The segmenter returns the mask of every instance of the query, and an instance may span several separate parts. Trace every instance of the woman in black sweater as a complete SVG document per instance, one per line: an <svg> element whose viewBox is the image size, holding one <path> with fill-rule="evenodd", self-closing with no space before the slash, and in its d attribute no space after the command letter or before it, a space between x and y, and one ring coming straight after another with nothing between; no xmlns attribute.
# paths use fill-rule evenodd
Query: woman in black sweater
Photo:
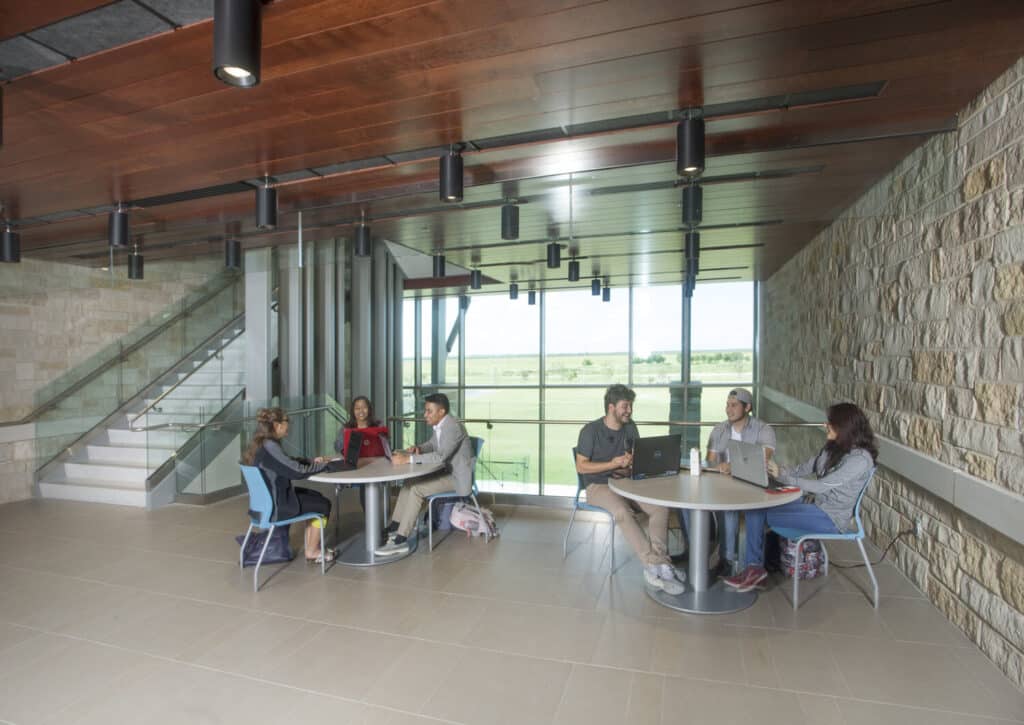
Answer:
<svg viewBox="0 0 1024 725"><path fill-rule="evenodd" d="M313 490L293 486L292 481L306 478L322 471L327 467L327 458L319 457L310 462L306 462L292 458L283 451L280 441L288 434L289 419L281 408L264 408L257 411L257 431L243 458L246 464L257 466L261 471L268 486L274 505L272 521L287 519L304 513L319 513L326 519L330 515L331 503L325 496ZM320 536L309 520L305 533L305 554L307 561L321 563ZM327 563L334 560L334 551L326 550Z"/></svg>

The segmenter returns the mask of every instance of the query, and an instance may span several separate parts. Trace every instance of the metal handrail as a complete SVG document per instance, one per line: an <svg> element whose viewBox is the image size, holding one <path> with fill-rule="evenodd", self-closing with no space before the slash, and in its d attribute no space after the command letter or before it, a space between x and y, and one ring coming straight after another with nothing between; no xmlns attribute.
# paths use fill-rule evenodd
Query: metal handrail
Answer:
<svg viewBox="0 0 1024 725"><path fill-rule="evenodd" d="M132 426L140 418L152 409L192 376L201 366L193 368L185 377L175 383L166 391L153 400L150 404L145 407L129 421L129 428L135 430ZM216 338L221 337L225 331L237 325L244 317L244 313L237 316L202 341L195 349L203 348ZM217 355L222 353L224 348L236 340L244 330L244 328L233 334L228 342L220 346L211 354L201 359L203 365ZM168 372L172 372L183 363L194 359L191 354L184 359L175 364Z"/></svg>
<svg viewBox="0 0 1024 725"><path fill-rule="evenodd" d="M258 416L248 416L248 417L222 421L210 421L206 423L177 423L173 422L137 428L130 428L134 432L140 432L161 430L196 431L208 428L218 429L227 425L231 425L258 420ZM340 415L334 406L325 405L308 408L304 408L284 411L288 416L325 411L330 413L335 419L343 423L348 420Z"/></svg>
<svg viewBox="0 0 1024 725"><path fill-rule="evenodd" d="M572 425L584 425L590 422L594 419L580 420L560 420L477 418L459 418L460 422L466 423L505 424ZM700 422L671 420L669 421L633 421L635 425L654 426L662 426L669 425L673 426L714 427L723 421L704 421ZM762 421L767 424L776 427L807 427L820 428L824 422L774 422ZM389 417L388 420L405 424L423 422L420 417Z"/></svg>
<svg viewBox="0 0 1024 725"><path fill-rule="evenodd" d="M229 283L223 285L212 291L188 307L162 323L156 328L126 348L122 348L118 354L96 369L31 411L22 418L14 421L0 421L0 427L23 425L31 423L44 413L57 405L113 367L141 348L172 325L190 314L192 310L204 304L231 286L237 284L239 278L229 278Z"/></svg>

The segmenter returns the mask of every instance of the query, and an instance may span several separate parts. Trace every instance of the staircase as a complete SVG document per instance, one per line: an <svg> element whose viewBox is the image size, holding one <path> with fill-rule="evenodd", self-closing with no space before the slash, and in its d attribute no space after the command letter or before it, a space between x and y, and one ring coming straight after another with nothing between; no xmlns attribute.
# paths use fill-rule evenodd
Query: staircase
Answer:
<svg viewBox="0 0 1024 725"><path fill-rule="evenodd" d="M39 471L38 488L40 497L145 507L149 504L150 476L171 457L190 434L179 429L131 430L170 424L202 424L217 414L245 388L243 324L239 323L222 331L219 339L207 344L105 420L64 453Z"/></svg>

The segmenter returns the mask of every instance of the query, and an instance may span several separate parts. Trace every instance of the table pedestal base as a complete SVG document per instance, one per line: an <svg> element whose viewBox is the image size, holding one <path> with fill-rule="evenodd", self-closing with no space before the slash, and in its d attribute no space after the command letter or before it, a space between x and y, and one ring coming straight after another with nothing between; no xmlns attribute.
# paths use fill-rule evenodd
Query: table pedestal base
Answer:
<svg viewBox="0 0 1024 725"><path fill-rule="evenodd" d="M364 531L354 535L338 545L336 552L336 563L352 566L373 566L385 564L400 560L410 555L417 550L418 538L415 532L409 537L409 551L405 554L385 556L380 556L369 551L366 545L366 535Z"/></svg>
<svg viewBox="0 0 1024 725"><path fill-rule="evenodd" d="M682 612L700 614L725 614L741 611L753 605L757 599L757 591L738 592L719 581L708 589L699 592L690 590L678 595L670 595L661 590L647 586L646 591L650 597L663 606Z"/></svg>

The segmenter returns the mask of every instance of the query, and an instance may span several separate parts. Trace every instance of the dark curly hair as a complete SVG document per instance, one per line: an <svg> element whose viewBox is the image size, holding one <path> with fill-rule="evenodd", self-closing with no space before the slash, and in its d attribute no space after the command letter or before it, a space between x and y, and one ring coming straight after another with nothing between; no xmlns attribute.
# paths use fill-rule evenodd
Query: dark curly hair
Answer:
<svg viewBox="0 0 1024 725"><path fill-rule="evenodd" d="M837 435L836 439L827 441L821 452L827 453L822 470L816 472L819 478L835 468L846 454L857 447L869 452L873 460L877 462L878 452L875 436L867 417L859 407L851 403L839 403L829 407L827 411L827 421Z"/></svg>
<svg viewBox="0 0 1024 725"><path fill-rule="evenodd" d="M288 421L287 413L280 407L274 408L262 408L257 411L257 422L255 434L243 457L243 462L247 465L253 465L257 453L262 447L265 440L270 439L277 440L273 424Z"/></svg>

